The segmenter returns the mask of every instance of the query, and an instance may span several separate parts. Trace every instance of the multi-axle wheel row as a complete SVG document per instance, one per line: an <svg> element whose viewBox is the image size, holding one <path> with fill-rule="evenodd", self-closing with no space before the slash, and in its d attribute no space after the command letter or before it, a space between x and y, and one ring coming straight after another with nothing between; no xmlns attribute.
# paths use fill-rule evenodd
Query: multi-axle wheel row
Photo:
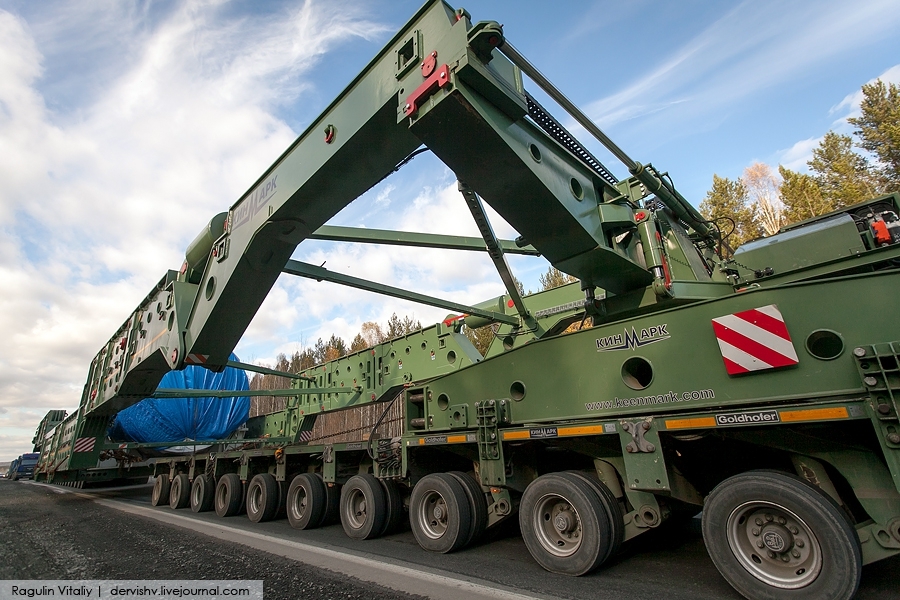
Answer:
<svg viewBox="0 0 900 600"><path fill-rule="evenodd" d="M771 471L753 471L724 480L708 495L703 512L703 537L712 561L730 584L747 597L851 599L859 584L862 562L859 540L843 509L820 489L792 475ZM463 548L479 538L488 525L488 493L470 476L461 472L428 474L417 482L404 503L404 486L366 474L354 475L341 486L327 486L318 474L304 473L294 476L287 487L269 474L257 474L245 487L236 474L224 474L215 485L207 474L196 477L192 485L186 474L156 477L151 503L158 506L168 502L172 508L190 507L196 512L214 509L219 516L237 515L245 505L248 517L257 523L285 514L293 528L310 529L339 520L349 538L372 539L398 530L407 517L418 544L428 551L447 553ZM573 471L544 474L530 483L519 500L519 522L524 541L533 558L548 571L581 576L599 567L619 549L625 534L624 503L606 485L591 475Z"/></svg>
<svg viewBox="0 0 900 600"><path fill-rule="evenodd" d="M445 553L459 549L475 541L485 530L488 518L486 496L479 484L470 476L461 472L430 474L417 483L406 505L404 498L405 488L392 480L380 480L369 474L355 475L342 485L327 486L319 474L303 473L293 476L289 485L276 481L273 475L266 473L256 475L245 486L236 473L225 474L215 483L209 475L198 475L191 484L187 474L181 473L170 479L165 476L156 477L151 497L152 506L167 505L174 509L190 507L195 512L214 510L220 517L234 516L245 510L251 521L262 522L284 515L295 529L312 529L339 520L348 536L355 539L372 539L397 531L406 522L408 510L410 523L417 540L425 549Z"/></svg>
<svg viewBox="0 0 900 600"><path fill-rule="evenodd" d="M369 474L354 475L342 485L327 486L320 475L311 473L296 474L287 486L267 473L255 475L245 487L236 473L224 474L215 485L209 475L198 475L191 484L187 474L176 474L171 481L165 476L156 477L151 499L153 506L168 504L175 509L189 507L197 513L214 509L219 516L234 516L244 510L253 522L262 522L284 515L295 529L312 529L339 519L347 536L356 539L373 539L398 530L407 519L419 546L430 551L444 553L456 551L476 541L485 531L488 521L487 493L470 475L460 472L430 474L418 481L404 502L405 488L391 480L380 480ZM597 567L617 550L622 541L624 528L619 502L608 488L598 480L577 472L547 474L535 480L522 497L520 515L521 528L528 548L540 564L551 571L576 575L587 573Z"/></svg>

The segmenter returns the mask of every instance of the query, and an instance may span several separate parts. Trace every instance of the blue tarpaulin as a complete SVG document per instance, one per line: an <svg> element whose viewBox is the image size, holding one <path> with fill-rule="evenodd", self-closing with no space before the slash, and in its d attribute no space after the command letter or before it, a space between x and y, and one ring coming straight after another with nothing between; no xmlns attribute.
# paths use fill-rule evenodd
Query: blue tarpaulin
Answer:
<svg viewBox="0 0 900 600"><path fill-rule="evenodd" d="M157 399L148 398L118 413L107 434L115 441L129 441L145 443L225 439L249 418L250 396L239 397L219 398L210 397ZM249 380L244 370L227 367L220 374L199 366L188 366L180 371L171 371L162 378L158 388L169 389L249 390ZM237 357L232 354L229 360L238 361Z"/></svg>

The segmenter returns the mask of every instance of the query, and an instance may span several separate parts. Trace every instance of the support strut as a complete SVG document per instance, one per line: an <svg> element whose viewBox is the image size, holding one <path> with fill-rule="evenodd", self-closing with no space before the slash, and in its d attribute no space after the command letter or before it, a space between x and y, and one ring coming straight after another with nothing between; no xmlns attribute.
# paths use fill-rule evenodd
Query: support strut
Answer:
<svg viewBox="0 0 900 600"><path fill-rule="evenodd" d="M458 180L458 189L462 194L478 228L484 240L489 255L503 282L508 294L524 324L532 331L539 332L540 327L535 319L531 315L524 303L513 276L505 259L503 251L493 230L480 198L466 183Z"/></svg>

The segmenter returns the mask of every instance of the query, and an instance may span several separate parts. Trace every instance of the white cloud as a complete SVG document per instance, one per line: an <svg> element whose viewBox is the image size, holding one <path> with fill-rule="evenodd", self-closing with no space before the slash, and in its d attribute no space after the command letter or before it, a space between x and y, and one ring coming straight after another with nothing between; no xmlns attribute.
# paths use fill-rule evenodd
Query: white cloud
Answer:
<svg viewBox="0 0 900 600"><path fill-rule="evenodd" d="M820 137L801 140L797 142L792 146L785 150L778 151L778 164L782 165L787 168L794 171L804 172L808 171L807 163L812 157L812 150L818 146L823 138L821 135Z"/></svg>
<svg viewBox="0 0 900 600"><path fill-rule="evenodd" d="M840 115L833 125L837 128L852 129L847 120L850 118L855 118L861 116L861 103L864 96L861 88L849 94L829 111L833 115ZM892 83L896 84L900 83L900 64L893 66L877 77L870 80L865 83L870 84L878 80L888 83Z"/></svg>
<svg viewBox="0 0 900 600"><path fill-rule="evenodd" d="M391 204L390 194L397 188L389 183L382 189L378 193L375 199L374 203L377 207L381 208L385 208Z"/></svg>
<svg viewBox="0 0 900 600"><path fill-rule="evenodd" d="M393 313L418 319L426 326L441 320L451 311L384 296L334 283L282 276L274 292L281 299L280 287L290 290L290 304L299 308L299 314L273 317L267 314L269 305L282 307L281 301L266 300L238 347L241 355L255 355L271 364L279 351L289 354L303 346L310 346L318 339L337 335L349 343L366 320L384 324ZM310 241L299 246L293 258L337 272L463 304L476 303L504 293L504 288L487 253L353 243L318 242ZM368 214L374 226L403 231L473 236L479 236L477 227L452 177L446 177L437 188L425 186L412 200L391 202L390 210L377 210ZM518 235L492 208L485 206L498 238L513 238ZM265 337L277 349L263 357L261 341ZM367 197L377 207L384 191L374 190ZM407 187L391 183L386 188L390 194ZM541 270L546 268L543 259L530 259L541 264ZM358 211L368 212L369 206L357 206Z"/></svg>
<svg viewBox="0 0 900 600"><path fill-rule="evenodd" d="M824 136L800 140L788 149L780 150L776 153L777 163L795 171L808 172L808 161L812 159L812 152L820 143ZM849 118L859 117L861 113L861 103L863 99L861 87L857 90L847 95L828 112L832 115L839 115L832 124L832 130L845 135L851 135L854 127L848 122ZM877 77L865 83L872 83L879 79L887 83L900 83L900 64L891 67Z"/></svg>
<svg viewBox="0 0 900 600"><path fill-rule="evenodd" d="M0 297L0 324L7 340L0 352L0 460L19 455L46 409L76 407L91 358L168 268L179 268L186 246L210 216L228 207L297 135L275 114L281 107L301 103L311 84L303 77L325 52L350 38L370 39L384 31L353 2L307 2L263 15L234 15L220 2L186 1L170 9L147 3L139 11L129 3L84 4L53 3L24 17L0 9L0 156L0 275L5 285ZM273 340L279 327L297 320L298 308L289 299L290 288L279 286L270 296L251 334L262 340Z"/></svg>
<svg viewBox="0 0 900 600"><path fill-rule="evenodd" d="M735 104L768 88L798 75L805 69L893 31L900 19L895 3L887 0L871 0L849 4L835 0L813 4L774 2L744 2L713 23L688 42L673 50L662 63L650 66L640 77L617 92L590 104L587 111L602 127L640 118L640 127L649 129L657 127L663 119L671 133L673 122L695 131L697 127L707 127L727 114Z"/></svg>

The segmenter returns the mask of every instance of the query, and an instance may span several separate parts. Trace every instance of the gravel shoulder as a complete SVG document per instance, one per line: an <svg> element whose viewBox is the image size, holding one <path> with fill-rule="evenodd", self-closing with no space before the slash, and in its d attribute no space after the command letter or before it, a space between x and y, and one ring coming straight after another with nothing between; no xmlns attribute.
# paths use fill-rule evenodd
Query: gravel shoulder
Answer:
<svg viewBox="0 0 900 600"><path fill-rule="evenodd" d="M234 579L263 580L265 600L323 599L376 600L419 598L238 545L227 545L187 530L109 509L79 495L58 493L47 487L0 480L0 530L3 540L0 546L0 579L155 579L168 580L191 579Z"/></svg>

